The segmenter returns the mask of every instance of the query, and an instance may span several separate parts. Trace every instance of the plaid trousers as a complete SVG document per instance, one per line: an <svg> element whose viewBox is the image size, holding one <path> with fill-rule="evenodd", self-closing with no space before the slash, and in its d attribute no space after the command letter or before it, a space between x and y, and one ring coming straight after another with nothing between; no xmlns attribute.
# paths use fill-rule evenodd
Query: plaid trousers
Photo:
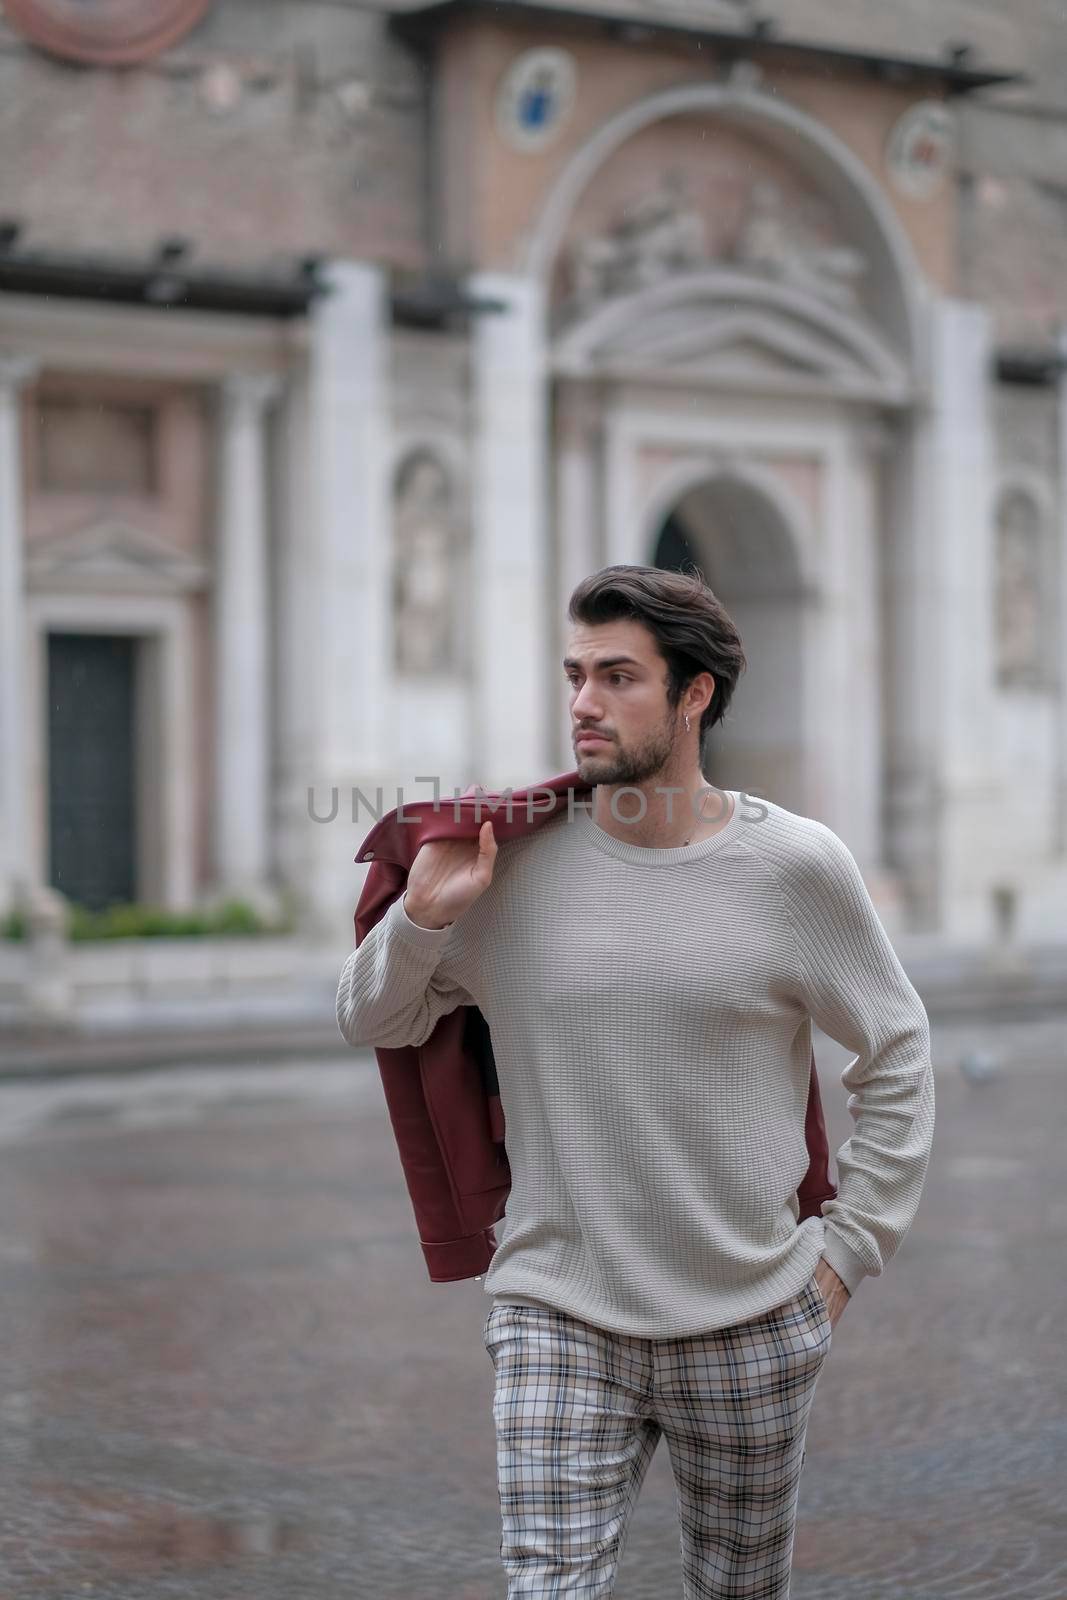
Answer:
<svg viewBox="0 0 1067 1600"><path fill-rule="evenodd" d="M494 1417L502 1530L500 1554L508 1579L507 1598L565 1596L593 1600L612 1595L632 1511L661 1434L666 1435L678 1499L684 1600L788 1600L800 1475L810 1406L832 1336L829 1313L814 1275L795 1298L741 1323L682 1338L650 1339L608 1332L553 1308L495 1301L485 1322L484 1341L495 1370Z"/></svg>

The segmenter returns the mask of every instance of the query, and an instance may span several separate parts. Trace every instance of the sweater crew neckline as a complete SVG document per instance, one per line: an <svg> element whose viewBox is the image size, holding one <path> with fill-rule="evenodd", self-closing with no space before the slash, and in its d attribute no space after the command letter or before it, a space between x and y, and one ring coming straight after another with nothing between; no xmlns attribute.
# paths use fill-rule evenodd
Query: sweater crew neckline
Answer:
<svg viewBox="0 0 1067 1600"><path fill-rule="evenodd" d="M649 866L670 866L706 857L736 839L745 820L741 812L741 791L719 790L723 794L729 795L733 802L733 811L727 823L717 832L694 844L663 848L637 845L617 837L599 826L592 817L592 798L588 806L575 808L575 819L590 844L607 854L636 865Z"/></svg>

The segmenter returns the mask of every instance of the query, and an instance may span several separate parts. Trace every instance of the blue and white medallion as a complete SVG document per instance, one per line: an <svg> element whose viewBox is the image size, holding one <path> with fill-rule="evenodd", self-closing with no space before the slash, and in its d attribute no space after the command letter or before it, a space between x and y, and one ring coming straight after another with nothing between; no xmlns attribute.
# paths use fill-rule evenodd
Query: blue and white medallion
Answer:
<svg viewBox="0 0 1067 1600"><path fill-rule="evenodd" d="M571 109L575 96L577 73L574 58L566 51L556 48L538 48L523 52L510 66L500 86L497 103L498 126L509 144L522 151L535 152L547 147L559 131Z"/></svg>

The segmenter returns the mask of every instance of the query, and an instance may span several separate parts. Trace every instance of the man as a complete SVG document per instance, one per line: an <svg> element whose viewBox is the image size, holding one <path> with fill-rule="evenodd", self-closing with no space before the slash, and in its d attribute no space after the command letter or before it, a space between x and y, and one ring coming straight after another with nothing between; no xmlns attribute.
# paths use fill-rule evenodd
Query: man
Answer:
<svg viewBox="0 0 1067 1600"><path fill-rule="evenodd" d="M771 803L704 784L704 740L724 716L745 661L738 630L699 575L616 565L586 578L571 595L565 663L578 774L594 787L591 811L574 810L498 850L490 818L476 840L432 841L419 850L400 896L347 960L338 991L338 1023L350 1043L399 1047L425 1041L444 1012L474 1002L490 1023L513 1183L485 1287L493 1299L483 1334L495 1371L494 1413L503 1532L500 1549L512 1596L610 1596L633 1507L661 1433L666 1435L679 1498L686 1600L783 1600L788 1595L804 1438L814 1390L842 1310L862 1278L881 1274L914 1219L930 1153L935 1103L927 1016L880 923L852 853L828 827ZM796 1190L809 1164L803 1126L810 1071L811 1019L856 1054L842 1076L856 1128L837 1154L838 1197L800 1224Z"/></svg>

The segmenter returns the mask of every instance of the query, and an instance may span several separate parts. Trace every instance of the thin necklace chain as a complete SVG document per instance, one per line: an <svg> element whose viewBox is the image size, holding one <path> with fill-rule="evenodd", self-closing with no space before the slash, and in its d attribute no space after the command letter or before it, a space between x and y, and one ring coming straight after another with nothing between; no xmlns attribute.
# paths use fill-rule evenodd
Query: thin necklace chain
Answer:
<svg viewBox="0 0 1067 1600"><path fill-rule="evenodd" d="M707 787L701 792L705 796L713 791L713 787ZM683 847L689 845L692 835L683 841ZM701 805L701 809L700 813L701 819L704 819L703 803L704 803L702 798Z"/></svg>

